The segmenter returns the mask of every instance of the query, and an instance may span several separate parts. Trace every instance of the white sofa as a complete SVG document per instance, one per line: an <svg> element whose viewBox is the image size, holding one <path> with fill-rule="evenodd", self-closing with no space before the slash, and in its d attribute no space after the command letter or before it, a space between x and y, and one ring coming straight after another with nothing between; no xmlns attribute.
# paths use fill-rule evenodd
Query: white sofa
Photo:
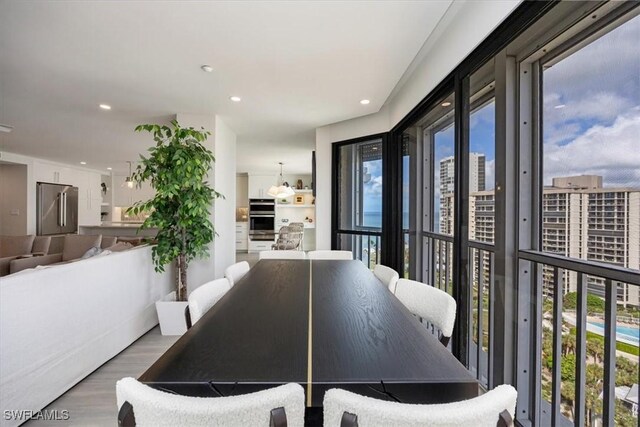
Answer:
<svg viewBox="0 0 640 427"><path fill-rule="evenodd" d="M173 288L171 269L162 274L155 273L151 260L151 247L147 246L76 262L20 272L0 279L0 407L2 414L6 410L40 410L96 369L123 350L158 323L154 304ZM1 426L14 426L21 422L5 420L2 416Z"/></svg>

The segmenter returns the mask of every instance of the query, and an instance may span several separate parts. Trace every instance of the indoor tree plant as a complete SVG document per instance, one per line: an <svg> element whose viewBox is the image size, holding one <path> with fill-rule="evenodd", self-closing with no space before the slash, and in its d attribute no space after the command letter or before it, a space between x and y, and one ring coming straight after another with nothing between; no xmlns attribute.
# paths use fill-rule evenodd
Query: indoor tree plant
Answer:
<svg viewBox="0 0 640 427"><path fill-rule="evenodd" d="M156 144L150 148L148 157L142 156L132 178L139 185L148 180L155 191L154 197L150 200L138 202L128 210L135 215L146 211L149 215L142 224L141 229L154 227L158 228L156 243L152 249L152 257L156 271L163 272L166 265L175 261L177 272L177 301L185 301L187 296L187 270L189 262L194 259L208 256L208 244L213 241L215 234L214 226L210 220L210 211L215 199L223 196L212 188L206 180L215 159L212 152L202 145L211 132L181 127L175 119L170 126L147 124L137 126L135 130L139 132L146 131L151 133Z"/></svg>

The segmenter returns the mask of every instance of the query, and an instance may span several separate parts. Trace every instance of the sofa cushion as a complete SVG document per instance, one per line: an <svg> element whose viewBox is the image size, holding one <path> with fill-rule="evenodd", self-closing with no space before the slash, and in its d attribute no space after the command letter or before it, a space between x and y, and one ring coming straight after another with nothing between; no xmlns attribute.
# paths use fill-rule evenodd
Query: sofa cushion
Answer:
<svg viewBox="0 0 640 427"><path fill-rule="evenodd" d="M119 252L123 251L128 250L134 247L131 243L125 242L119 242L105 249L114 252Z"/></svg>
<svg viewBox="0 0 640 427"><path fill-rule="evenodd" d="M10 263L10 274L16 273L27 269L34 268L41 265L49 265L59 263L62 261L62 254L50 254L52 255L39 256L29 257L31 258L13 259Z"/></svg>
<svg viewBox="0 0 640 427"><path fill-rule="evenodd" d="M116 244L118 238L115 236L103 236L102 238L101 245L101 249L105 249L112 246Z"/></svg>
<svg viewBox="0 0 640 427"><path fill-rule="evenodd" d="M45 255L48 254L51 241L51 236L36 236L34 240L32 249L32 253L36 253Z"/></svg>
<svg viewBox="0 0 640 427"><path fill-rule="evenodd" d="M66 235L64 241L64 246L62 256L62 261L68 261L80 258L90 249L93 247L100 247L102 235Z"/></svg>
<svg viewBox="0 0 640 427"><path fill-rule="evenodd" d="M0 257L6 257L24 255L31 253L35 236L31 235L27 235L23 236L0 236Z"/></svg>
<svg viewBox="0 0 640 427"><path fill-rule="evenodd" d="M92 247L84 253L80 259L87 259L100 254L100 253L104 250L98 247Z"/></svg>

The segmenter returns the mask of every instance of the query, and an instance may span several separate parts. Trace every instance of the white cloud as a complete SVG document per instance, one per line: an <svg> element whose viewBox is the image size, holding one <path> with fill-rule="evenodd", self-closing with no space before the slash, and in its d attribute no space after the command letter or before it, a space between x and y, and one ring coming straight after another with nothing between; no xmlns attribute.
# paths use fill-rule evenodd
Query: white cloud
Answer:
<svg viewBox="0 0 640 427"><path fill-rule="evenodd" d="M629 110L632 106L630 100L612 92L600 92L577 98L574 100L569 100L561 99L560 95L555 93L545 94L544 107L545 123L550 120L556 123L579 119L594 119L606 121L612 120L622 113ZM554 108L558 105L564 105L564 108Z"/></svg>
<svg viewBox="0 0 640 427"><path fill-rule="evenodd" d="M593 126L567 144L544 143L544 162L545 184L551 184L551 177L568 176L584 174L594 174L603 176L603 185L610 187L615 186L640 187L640 105L627 113L616 118L610 126L597 125Z"/></svg>
<svg viewBox="0 0 640 427"><path fill-rule="evenodd" d="M378 196L382 194L382 176L374 176L369 182L364 185L364 190L366 195Z"/></svg>

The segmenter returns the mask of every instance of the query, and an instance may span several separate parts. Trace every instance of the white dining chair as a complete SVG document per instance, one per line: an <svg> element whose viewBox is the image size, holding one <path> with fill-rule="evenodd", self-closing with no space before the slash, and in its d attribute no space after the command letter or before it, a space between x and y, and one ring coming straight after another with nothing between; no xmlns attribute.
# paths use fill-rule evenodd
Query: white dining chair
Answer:
<svg viewBox="0 0 640 427"><path fill-rule="evenodd" d="M373 273L381 282L385 284L392 293L395 293L397 282L399 278L399 274L393 269L389 267L379 264L374 267Z"/></svg>
<svg viewBox="0 0 640 427"><path fill-rule="evenodd" d="M302 260L306 259L306 255L304 251L296 250L271 250L269 251L263 251L259 252L259 260L266 259L294 260Z"/></svg>
<svg viewBox="0 0 640 427"><path fill-rule="evenodd" d="M222 278L211 281L200 286L191 292L188 297L188 304L185 310L185 316L188 329L194 324L212 307L222 298L231 287L228 278Z"/></svg>
<svg viewBox="0 0 640 427"><path fill-rule="evenodd" d="M460 427L464 426L485 427L504 427L513 425L517 395L517 391L511 385L501 385L486 393L473 399L443 404L407 404L390 401L385 401L363 396L340 389L330 389L325 393L323 406L325 427L420 427L425 426L436 427Z"/></svg>
<svg viewBox="0 0 640 427"><path fill-rule="evenodd" d="M308 259L315 260L353 260L353 255L351 251L331 250L318 250L314 251L308 251Z"/></svg>
<svg viewBox="0 0 640 427"><path fill-rule="evenodd" d="M434 287L423 283L407 279L398 279L396 287L395 295L405 306L410 311L417 316L427 321L439 329L441 335L440 340L443 345L447 345L452 334L456 316L456 303L455 299L445 292Z"/></svg>
<svg viewBox="0 0 640 427"><path fill-rule="evenodd" d="M232 288L238 281L242 279L246 273L250 271L250 265L246 260L241 262L237 263L230 266L226 269L224 275L229 281Z"/></svg>
<svg viewBox="0 0 640 427"><path fill-rule="evenodd" d="M157 427L172 426L289 426L302 427L304 423L304 389L298 384L291 383L270 389L244 395L206 398L177 395L154 389L128 376L116 383L117 404L119 409L118 422L119 426Z"/></svg>

